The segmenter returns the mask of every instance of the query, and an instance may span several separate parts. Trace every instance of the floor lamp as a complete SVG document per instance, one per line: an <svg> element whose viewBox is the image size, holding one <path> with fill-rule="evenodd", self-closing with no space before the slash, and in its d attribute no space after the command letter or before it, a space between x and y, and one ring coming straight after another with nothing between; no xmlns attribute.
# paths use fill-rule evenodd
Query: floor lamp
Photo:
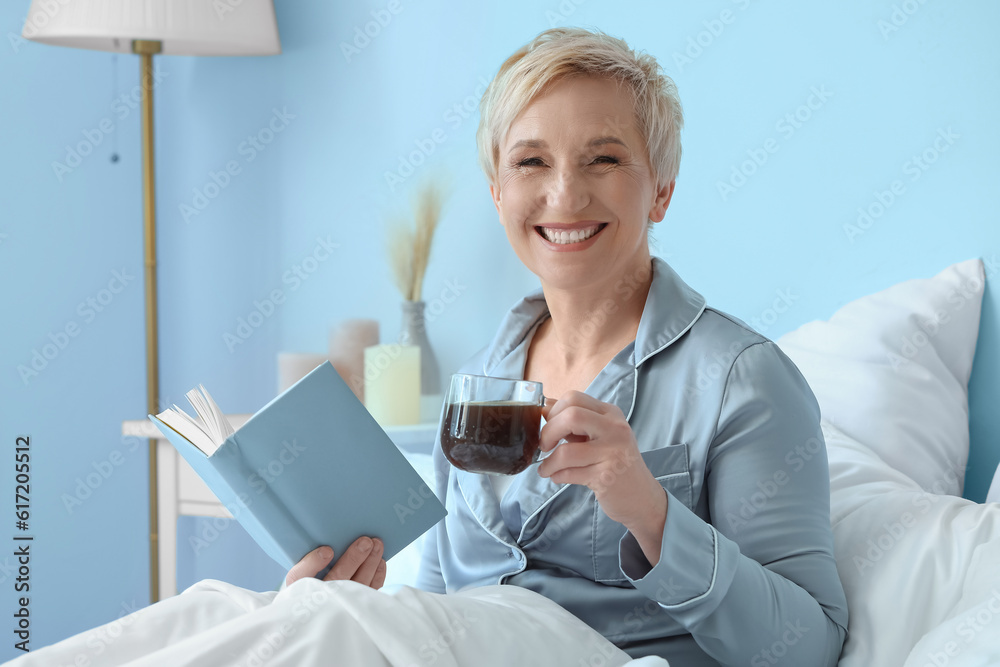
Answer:
<svg viewBox="0 0 1000 667"><path fill-rule="evenodd" d="M153 56L158 54L200 56L274 55L281 52L280 43L272 0L69 0L32 0L22 35L26 39L52 45L137 54L140 58L143 191L147 408L149 414L159 413L158 340L157 332L156 237L153 103ZM157 462L155 441L149 440L150 564L151 603L159 600L159 576L157 502Z"/></svg>

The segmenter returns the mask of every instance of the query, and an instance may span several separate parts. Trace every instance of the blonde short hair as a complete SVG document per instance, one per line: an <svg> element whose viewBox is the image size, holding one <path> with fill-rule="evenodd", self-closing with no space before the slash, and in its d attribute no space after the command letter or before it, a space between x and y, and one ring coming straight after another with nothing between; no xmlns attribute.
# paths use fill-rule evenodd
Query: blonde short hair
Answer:
<svg viewBox="0 0 1000 667"><path fill-rule="evenodd" d="M491 184L496 184L500 145L519 113L551 84L565 78L579 75L606 77L626 85L633 95L637 126L647 143L647 152L658 182L667 183L676 179L681 155L680 131L683 125L682 109L675 82L664 73L655 58L647 54L635 52L622 40L597 31L593 32L579 28L554 28L543 32L518 50L505 61L483 95L480 105L481 116L477 134L477 141L480 164Z"/></svg>

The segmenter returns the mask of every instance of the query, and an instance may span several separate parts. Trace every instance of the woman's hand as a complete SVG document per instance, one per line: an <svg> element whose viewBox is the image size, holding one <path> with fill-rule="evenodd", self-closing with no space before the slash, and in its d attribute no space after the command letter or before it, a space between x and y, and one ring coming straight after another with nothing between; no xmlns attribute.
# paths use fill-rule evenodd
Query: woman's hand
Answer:
<svg viewBox="0 0 1000 667"><path fill-rule="evenodd" d="M613 520L623 524L635 537L651 565L658 563L667 511L667 494L642 460L634 434L624 415L617 406L602 402L582 392L569 391L551 406L542 408L547 422L541 430L540 449L544 452L553 452L539 464L538 474L557 483L569 483L585 485L593 491L602 510Z"/></svg>
<svg viewBox="0 0 1000 667"><path fill-rule="evenodd" d="M362 536L352 543L324 577L324 581L343 580L351 580L378 589L384 584L386 573L386 563L382 558L384 545L380 540ZM330 546L322 546L305 555L286 575L285 584L290 585L301 578L314 577L328 565L335 554Z"/></svg>

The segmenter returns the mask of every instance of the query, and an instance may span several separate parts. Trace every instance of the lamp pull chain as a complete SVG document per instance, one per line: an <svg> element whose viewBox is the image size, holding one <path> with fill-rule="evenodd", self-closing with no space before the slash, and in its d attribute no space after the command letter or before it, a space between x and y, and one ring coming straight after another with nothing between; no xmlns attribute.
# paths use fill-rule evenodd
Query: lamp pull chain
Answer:
<svg viewBox="0 0 1000 667"><path fill-rule="evenodd" d="M118 94L118 72L117 53L111 53L112 71L112 98L112 105ZM111 132L111 149L110 162L116 164L119 160L117 132Z"/></svg>

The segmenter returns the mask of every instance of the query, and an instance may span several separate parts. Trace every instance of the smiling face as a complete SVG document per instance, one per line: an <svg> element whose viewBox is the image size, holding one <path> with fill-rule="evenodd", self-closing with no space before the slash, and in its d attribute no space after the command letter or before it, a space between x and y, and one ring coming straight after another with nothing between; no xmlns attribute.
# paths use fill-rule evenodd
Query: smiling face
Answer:
<svg viewBox="0 0 1000 667"><path fill-rule="evenodd" d="M558 81L531 102L517 117L500 147L497 183L490 186L492 195L509 240L519 259L546 284L562 289L613 284L628 273L648 269L650 259L647 237L647 221L662 221L673 190L673 183L657 183L647 155L646 143L636 124L630 92L609 78L575 77Z"/></svg>

